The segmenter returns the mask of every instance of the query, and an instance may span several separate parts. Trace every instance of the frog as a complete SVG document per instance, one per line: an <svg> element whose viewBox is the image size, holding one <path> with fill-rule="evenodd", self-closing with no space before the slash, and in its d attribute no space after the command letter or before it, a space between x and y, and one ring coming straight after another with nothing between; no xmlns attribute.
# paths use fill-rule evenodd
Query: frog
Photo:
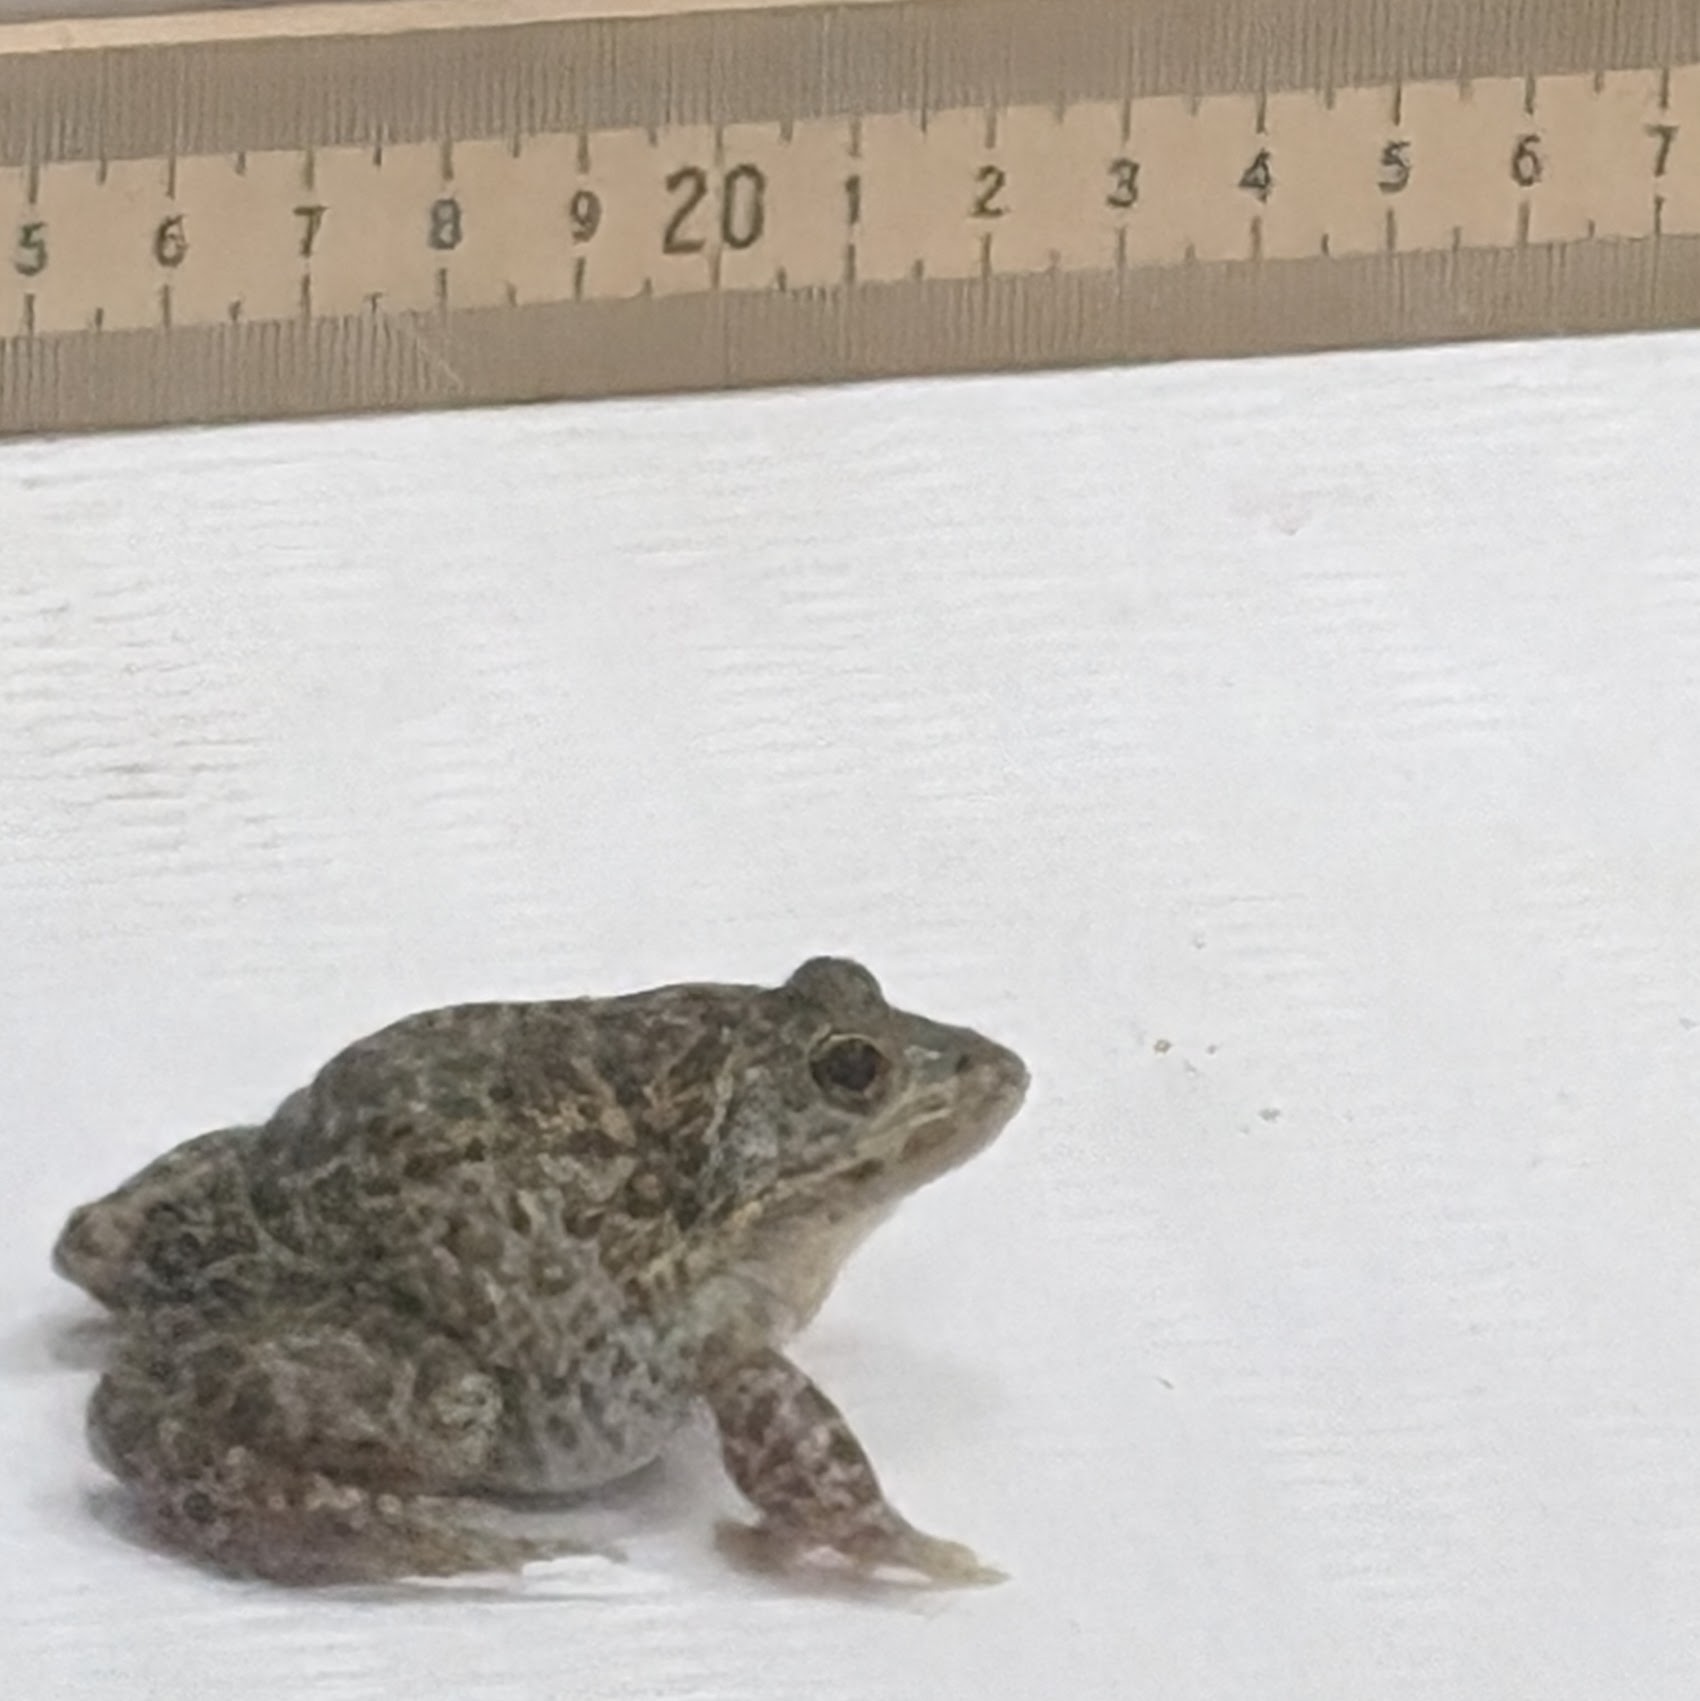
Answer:
<svg viewBox="0 0 1700 1701"><path fill-rule="evenodd" d="M402 1017L343 1048L264 1120L188 1138L67 1219L51 1254L55 1269L110 1313L111 1347L85 1412L89 1448L157 1544L222 1573L304 1586L517 1571L576 1550L566 1538L519 1533L480 1513L505 1502L594 1495L648 1467L706 1412L726 1471L756 1517L721 1527L738 1551L773 1568L825 1563L947 1587L999 1580L969 1546L926 1533L897 1511L845 1415L786 1351L821 1308L849 1257L904 1199L984 1151L1022 1106L1030 1080L1021 1056L978 1032L894 1008L871 971L849 957L814 956L776 986L687 982L609 996L455 1004Z"/></svg>

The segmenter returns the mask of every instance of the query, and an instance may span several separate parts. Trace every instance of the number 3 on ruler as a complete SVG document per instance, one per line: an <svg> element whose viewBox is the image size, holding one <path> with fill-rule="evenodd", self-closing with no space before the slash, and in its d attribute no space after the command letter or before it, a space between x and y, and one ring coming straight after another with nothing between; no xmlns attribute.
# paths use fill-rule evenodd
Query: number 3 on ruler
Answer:
<svg viewBox="0 0 1700 1701"><path fill-rule="evenodd" d="M1139 201L1139 163L1131 158L1123 157L1112 160L1109 170L1113 186L1107 198L1107 204L1111 207L1120 210L1132 209Z"/></svg>

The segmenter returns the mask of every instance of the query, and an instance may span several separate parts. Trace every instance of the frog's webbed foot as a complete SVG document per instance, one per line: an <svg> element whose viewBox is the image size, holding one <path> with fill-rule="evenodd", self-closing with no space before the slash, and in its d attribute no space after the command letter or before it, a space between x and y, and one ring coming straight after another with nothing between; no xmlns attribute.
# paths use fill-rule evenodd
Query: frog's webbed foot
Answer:
<svg viewBox="0 0 1700 1701"><path fill-rule="evenodd" d="M720 1431L723 1458L735 1483L764 1515L755 1526L721 1526L720 1541L749 1563L777 1569L810 1551L829 1550L865 1569L904 1569L943 1585L981 1585L1004 1581L1004 1574L984 1564L968 1547L918 1531L889 1504L866 1453L837 1408L803 1373L777 1352L765 1348L716 1370L705 1393Z"/></svg>
<svg viewBox="0 0 1700 1701"><path fill-rule="evenodd" d="M1007 1581L1007 1574L984 1563L967 1545L926 1535L893 1514L894 1525L835 1542L806 1530L789 1529L766 1520L745 1524L726 1521L717 1526L717 1540L723 1550L751 1569L780 1571L811 1553L826 1547L868 1571L890 1568L912 1572L943 1587L987 1586Z"/></svg>

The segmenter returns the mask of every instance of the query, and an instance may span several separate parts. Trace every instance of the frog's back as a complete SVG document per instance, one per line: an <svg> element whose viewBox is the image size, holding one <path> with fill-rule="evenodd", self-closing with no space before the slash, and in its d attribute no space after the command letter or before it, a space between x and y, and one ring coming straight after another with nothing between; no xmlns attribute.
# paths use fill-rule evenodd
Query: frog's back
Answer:
<svg viewBox="0 0 1700 1701"><path fill-rule="evenodd" d="M410 1289L447 1266L428 1249L477 1240L467 1264L503 1262L510 1250L484 1246L494 1225L545 1216L550 1233L518 1233L526 1262L568 1250L630 1268L661 1256L691 1204L691 1181L668 1156L676 1129L707 1117L717 1068L746 1010L746 989L681 987L616 998L458 1005L415 1013L348 1045L259 1127L233 1127L197 1137L165 1154L110 1194L73 1212L54 1250L57 1270L115 1311L254 1299L286 1283L374 1281Z"/></svg>
<svg viewBox="0 0 1700 1701"><path fill-rule="evenodd" d="M375 1292L498 1360L510 1343L537 1336L536 1313L575 1315L561 1300L629 1289L671 1269L706 1216L732 1204L716 1175L712 1142L699 1137L714 1121L723 1067L736 1049L748 1007L742 988L679 987L615 998L460 1005L409 1017L346 1048L264 1128L247 1159L250 1194L260 1221L282 1243L307 1255L314 1271Z"/></svg>

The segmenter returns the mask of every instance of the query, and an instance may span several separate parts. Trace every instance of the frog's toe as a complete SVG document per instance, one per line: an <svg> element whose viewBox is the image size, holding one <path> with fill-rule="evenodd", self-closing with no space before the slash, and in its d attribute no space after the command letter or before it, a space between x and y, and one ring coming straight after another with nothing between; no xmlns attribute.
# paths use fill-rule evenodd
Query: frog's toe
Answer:
<svg viewBox="0 0 1700 1701"><path fill-rule="evenodd" d="M864 1566L908 1570L942 1586L988 1586L1007 1581L1007 1573L986 1564L965 1544L934 1537L907 1526L877 1533L863 1548L859 1543L850 1555Z"/></svg>
<svg viewBox="0 0 1700 1701"><path fill-rule="evenodd" d="M934 1537L901 1523L836 1539L763 1521L752 1525L727 1521L717 1526L717 1541L723 1552L752 1570L780 1571L811 1553L833 1552L862 1572L895 1570L913 1573L940 1587L988 1586L1007 1581L1007 1574L984 1563L967 1545Z"/></svg>

